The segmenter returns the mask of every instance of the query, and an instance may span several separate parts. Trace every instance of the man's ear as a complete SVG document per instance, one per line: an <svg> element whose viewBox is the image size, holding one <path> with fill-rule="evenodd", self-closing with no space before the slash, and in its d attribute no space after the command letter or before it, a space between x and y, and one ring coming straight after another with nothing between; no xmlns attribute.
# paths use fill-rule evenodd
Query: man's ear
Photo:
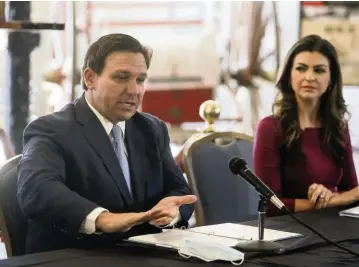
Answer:
<svg viewBox="0 0 359 267"><path fill-rule="evenodd" d="M93 90L95 87L95 85L97 77L96 71L95 73L91 68L87 67L83 72L83 79L86 86L89 90Z"/></svg>

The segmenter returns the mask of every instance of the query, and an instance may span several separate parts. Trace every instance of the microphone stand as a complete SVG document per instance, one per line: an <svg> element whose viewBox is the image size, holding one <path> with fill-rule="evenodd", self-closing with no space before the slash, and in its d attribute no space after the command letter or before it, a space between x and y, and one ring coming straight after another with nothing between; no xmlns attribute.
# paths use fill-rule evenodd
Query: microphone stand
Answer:
<svg viewBox="0 0 359 267"><path fill-rule="evenodd" d="M265 241L264 238L264 225L267 207L268 200L264 197L260 195L260 198L258 206L258 231L259 236L258 240L245 241L241 241L235 245L235 248L243 252L267 252L271 253L275 252L279 252L284 249L284 245L275 242L269 241Z"/></svg>

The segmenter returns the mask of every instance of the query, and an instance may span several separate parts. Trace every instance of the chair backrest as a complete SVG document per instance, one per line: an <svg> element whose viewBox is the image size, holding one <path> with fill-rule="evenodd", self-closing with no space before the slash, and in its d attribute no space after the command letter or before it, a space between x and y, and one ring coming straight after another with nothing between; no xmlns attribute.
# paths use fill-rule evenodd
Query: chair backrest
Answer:
<svg viewBox="0 0 359 267"><path fill-rule="evenodd" d="M22 212L19 206L17 196L17 167L22 155L17 155L6 162L0 169L0 226L2 237L4 240L8 257L11 256L19 256L25 254L25 250L27 227L27 219Z"/></svg>
<svg viewBox="0 0 359 267"><path fill-rule="evenodd" d="M205 225L229 222L242 222L256 219L258 212L258 205L259 197L256 191L242 178L231 173L228 164L229 160L234 156L240 156L246 160L249 168L253 168L252 158L253 146L253 138L245 135L233 132L217 132L208 134L198 135L185 148L183 154L184 169L189 183L194 193L198 198L195 209L196 225Z"/></svg>

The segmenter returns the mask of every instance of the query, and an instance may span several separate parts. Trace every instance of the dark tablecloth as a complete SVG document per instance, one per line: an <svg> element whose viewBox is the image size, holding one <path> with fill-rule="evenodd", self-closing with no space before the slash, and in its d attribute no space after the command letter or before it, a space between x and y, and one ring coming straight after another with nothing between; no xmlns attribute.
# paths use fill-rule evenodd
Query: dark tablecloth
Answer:
<svg viewBox="0 0 359 267"><path fill-rule="evenodd" d="M80 266L94 266L109 267L114 266L119 267L126 266L144 266L148 267L153 266L171 267L182 266L192 267L201 265L214 266L231 266L231 263L218 262L206 263L194 258L188 259L182 258L177 252L161 248L156 248L131 244L126 242L115 248L100 249L94 250L81 250L71 249L28 255L19 257L15 257L0 261L0 267L11 266L31 266L52 267L63 266L67 267ZM278 255L270 255L246 254L246 259L242 266L247 267L264 266L294 267L345 266L359 266L359 257L355 257L340 249L328 244L320 238L296 222L288 216L282 216L268 219L266 220L266 228L302 233L303 237L282 241L280 242L286 245L287 249L284 254ZM330 209L330 210L302 213L296 215L302 220L314 227L331 240L336 242L359 253L359 219L338 216L338 209ZM251 226L256 222L250 222Z"/></svg>

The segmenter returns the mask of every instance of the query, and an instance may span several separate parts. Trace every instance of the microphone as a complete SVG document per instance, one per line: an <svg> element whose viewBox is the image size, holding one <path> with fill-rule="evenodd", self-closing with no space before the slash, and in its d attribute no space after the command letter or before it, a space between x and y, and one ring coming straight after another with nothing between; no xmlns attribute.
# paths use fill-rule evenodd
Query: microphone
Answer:
<svg viewBox="0 0 359 267"><path fill-rule="evenodd" d="M284 204L267 185L260 180L248 167L246 161L242 158L238 157L234 157L230 159L229 164L229 168L233 174L238 175L239 175L249 183L261 196L270 201L275 205L278 209L287 211L288 210Z"/></svg>

